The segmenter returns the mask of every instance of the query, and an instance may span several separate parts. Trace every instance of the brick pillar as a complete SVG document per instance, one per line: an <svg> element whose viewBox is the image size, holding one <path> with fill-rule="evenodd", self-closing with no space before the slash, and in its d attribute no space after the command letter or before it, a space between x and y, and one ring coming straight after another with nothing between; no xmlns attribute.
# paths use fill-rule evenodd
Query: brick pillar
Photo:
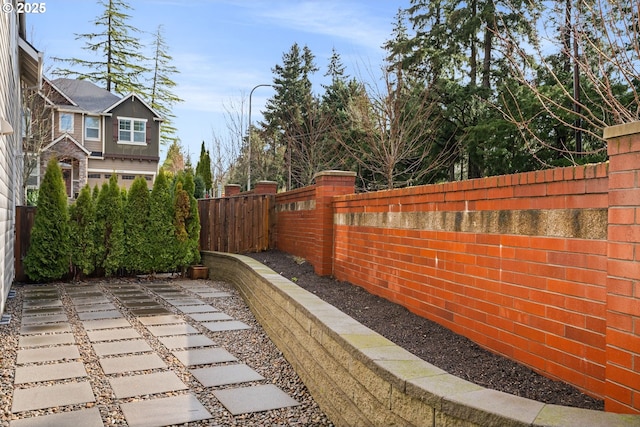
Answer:
<svg viewBox="0 0 640 427"><path fill-rule="evenodd" d="M253 194L257 195L272 194L276 194L277 190L277 183L273 181L260 181L257 182L253 191Z"/></svg>
<svg viewBox="0 0 640 427"><path fill-rule="evenodd" d="M225 197L229 197L234 196L240 194L241 190L241 186L238 184L228 184L224 186L224 193Z"/></svg>
<svg viewBox="0 0 640 427"><path fill-rule="evenodd" d="M329 275L333 274L333 260L334 232L333 234L334 224L333 197L338 195L351 194L355 193L355 182L356 172L330 170L319 172L314 176L315 184L315 199L316 203L315 212L315 222L319 228L318 233L317 248L316 255L318 259L312 261L316 273L320 275Z"/></svg>
<svg viewBox="0 0 640 427"><path fill-rule="evenodd" d="M605 128L604 136L607 141L609 158L608 265L607 290L606 367L605 410L613 412L640 413L640 172L640 122Z"/></svg>

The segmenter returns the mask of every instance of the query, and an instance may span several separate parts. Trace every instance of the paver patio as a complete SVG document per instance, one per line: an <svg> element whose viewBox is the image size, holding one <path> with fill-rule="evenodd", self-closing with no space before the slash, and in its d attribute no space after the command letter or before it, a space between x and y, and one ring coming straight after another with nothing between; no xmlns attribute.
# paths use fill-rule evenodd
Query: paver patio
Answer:
<svg viewBox="0 0 640 427"><path fill-rule="evenodd" d="M220 403L234 415L296 405L296 401L273 384L244 387L240 385L268 380L199 330L198 324L215 333L252 328L248 324L234 319L205 300L213 295L217 298L228 296L228 292L213 290L208 286L147 286L159 299L152 299L142 286L107 287L110 297L97 285L78 288L70 285L67 289L71 304L67 308L55 287L44 287L35 292L24 291L15 370L11 412L20 418L10 421L10 427L72 426L96 427L104 424L98 407L90 407L96 400L92 387L85 353L81 354L78 343L83 343L96 355L102 382L108 385L129 426L158 426L205 421L212 415L184 381L184 375L191 376L205 387L230 386L227 390L211 390L220 394ZM183 368L182 377L178 376L170 364L153 349L163 345ZM75 311L83 331L71 330L67 310ZM31 416L28 411L44 410L49 413L52 408L61 408L60 413ZM248 398L257 400L251 403L239 401ZM79 339L77 332L90 340Z"/></svg>

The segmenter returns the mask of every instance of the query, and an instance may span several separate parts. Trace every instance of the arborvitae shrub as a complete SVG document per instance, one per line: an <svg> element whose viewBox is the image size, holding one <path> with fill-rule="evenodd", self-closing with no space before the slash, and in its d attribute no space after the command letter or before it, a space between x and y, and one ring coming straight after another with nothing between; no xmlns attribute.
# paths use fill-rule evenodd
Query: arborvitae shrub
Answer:
<svg viewBox="0 0 640 427"><path fill-rule="evenodd" d="M90 187L87 184L81 191L75 203L69 208L70 224L71 256L71 260L74 271L74 276L78 277L80 274L89 275L94 271L95 265L95 246L94 242L95 226L95 208Z"/></svg>
<svg viewBox="0 0 640 427"><path fill-rule="evenodd" d="M185 180L184 189L189 194L190 204L190 214L187 219L186 223L186 227L189 238L188 247L187 264L197 263L200 262L199 242L200 236L200 221L198 207L198 203L195 197L193 196L195 188L193 174L189 172L185 174Z"/></svg>
<svg viewBox="0 0 640 427"><path fill-rule="evenodd" d="M173 202L170 189L164 172L161 169L156 179L150 197L150 207L148 228L147 235L149 239L148 247L152 258L152 272L164 272L173 270L176 266L174 259L175 235L173 221Z"/></svg>
<svg viewBox="0 0 640 427"><path fill-rule="evenodd" d="M61 171L56 158L52 158L48 163L46 171L39 192L37 209L31 235L31 243L24 264L25 272L30 279L36 281L47 281L58 280L70 272L69 223L67 201L67 196Z"/></svg>
<svg viewBox="0 0 640 427"><path fill-rule="evenodd" d="M97 200L96 207L96 214L98 266L103 269L105 276L110 276L116 273L122 266L124 255L124 225L122 201L122 195L117 183L117 178L114 173L109 180L109 184L104 183Z"/></svg>
<svg viewBox="0 0 640 427"><path fill-rule="evenodd" d="M129 192L124 216L125 222L125 256L124 265L129 272L134 273L145 273L152 270L148 238L149 224L150 198L146 180L141 177L137 177L133 182Z"/></svg>

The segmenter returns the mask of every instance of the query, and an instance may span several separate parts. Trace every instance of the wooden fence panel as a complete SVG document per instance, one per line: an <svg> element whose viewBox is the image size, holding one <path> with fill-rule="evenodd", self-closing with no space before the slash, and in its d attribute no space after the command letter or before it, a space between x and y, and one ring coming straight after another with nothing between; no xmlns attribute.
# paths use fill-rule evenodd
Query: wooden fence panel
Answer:
<svg viewBox="0 0 640 427"><path fill-rule="evenodd" d="M236 253L246 253L264 251L275 247L275 195L248 195L214 199L202 199L198 201L201 222L200 245L201 250L207 250Z"/></svg>
<svg viewBox="0 0 640 427"><path fill-rule="evenodd" d="M28 280L28 279L24 271L23 261L29 248L31 232L35 219L36 207L30 206L16 206L15 240L14 257L15 275L15 281L22 282Z"/></svg>

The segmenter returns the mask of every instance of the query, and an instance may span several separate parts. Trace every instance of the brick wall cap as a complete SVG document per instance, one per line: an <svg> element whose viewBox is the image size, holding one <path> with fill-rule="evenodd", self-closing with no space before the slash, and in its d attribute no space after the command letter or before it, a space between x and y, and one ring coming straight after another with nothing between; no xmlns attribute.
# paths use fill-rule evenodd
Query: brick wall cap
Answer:
<svg viewBox="0 0 640 427"><path fill-rule="evenodd" d="M256 183L256 185L259 184L273 184L277 185L277 182L275 181L265 180L261 180Z"/></svg>
<svg viewBox="0 0 640 427"><path fill-rule="evenodd" d="M327 176L337 176L352 177L356 177L357 173L352 171L332 170L327 170L325 171L321 171L315 174L313 178L314 180L318 177Z"/></svg>
<svg viewBox="0 0 640 427"><path fill-rule="evenodd" d="M627 123L619 125L611 126L604 129L603 133L603 137L605 140L635 134L640 134L640 120L635 122Z"/></svg>
<svg viewBox="0 0 640 427"><path fill-rule="evenodd" d="M231 188L235 188L235 187L239 188L242 186L239 184L227 184L223 187L227 188L227 187Z"/></svg>

